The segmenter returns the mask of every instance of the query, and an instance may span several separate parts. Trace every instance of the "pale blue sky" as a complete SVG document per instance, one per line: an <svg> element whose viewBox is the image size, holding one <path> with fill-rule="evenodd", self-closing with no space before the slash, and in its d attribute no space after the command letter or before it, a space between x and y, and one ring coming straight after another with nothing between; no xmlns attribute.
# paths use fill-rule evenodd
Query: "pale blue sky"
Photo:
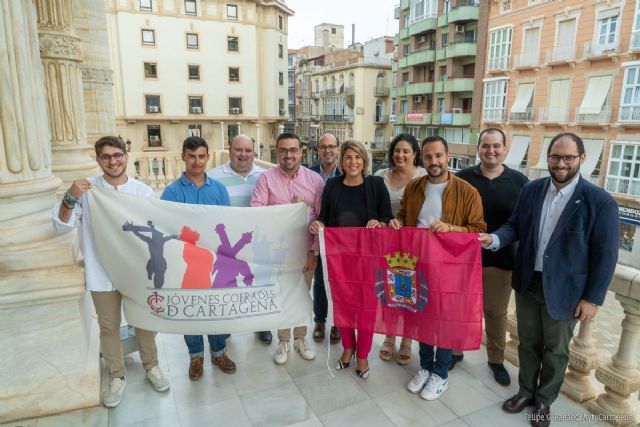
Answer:
<svg viewBox="0 0 640 427"><path fill-rule="evenodd" d="M351 28L352 22L356 24L355 38L356 42L364 42L371 39L386 35L393 36L398 32L398 21L393 18L394 8L398 0L286 0L286 5L296 13L289 21L288 48L299 48L314 43L313 27L323 22L344 25L345 29L345 45L351 44Z"/></svg>

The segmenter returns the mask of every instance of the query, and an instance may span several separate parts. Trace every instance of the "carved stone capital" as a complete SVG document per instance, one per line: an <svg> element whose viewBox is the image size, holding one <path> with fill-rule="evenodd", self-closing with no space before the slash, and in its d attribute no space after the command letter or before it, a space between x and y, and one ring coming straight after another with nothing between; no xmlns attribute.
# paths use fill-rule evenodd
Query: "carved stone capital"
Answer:
<svg viewBox="0 0 640 427"><path fill-rule="evenodd" d="M82 78L83 82L101 83L108 84L113 84L113 73L112 69L91 67L87 66L81 67Z"/></svg>
<svg viewBox="0 0 640 427"><path fill-rule="evenodd" d="M39 36L40 54L42 58L64 59L78 62L82 62L81 43L81 39L75 36L58 34L45 32L39 32Z"/></svg>

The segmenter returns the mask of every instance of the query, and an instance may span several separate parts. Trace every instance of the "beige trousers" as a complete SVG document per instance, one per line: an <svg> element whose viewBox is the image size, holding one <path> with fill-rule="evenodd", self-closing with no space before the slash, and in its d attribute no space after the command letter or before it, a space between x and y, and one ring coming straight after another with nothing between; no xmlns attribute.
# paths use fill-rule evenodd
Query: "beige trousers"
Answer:
<svg viewBox="0 0 640 427"><path fill-rule="evenodd" d="M108 369L110 378L120 378L125 376L125 369L120 332L122 295L116 290L106 292L90 291L98 318L98 322L100 330L100 337L101 351ZM141 359L145 370L151 369L153 367L158 365L157 358L157 350L155 342L155 333L143 329L135 328L135 333Z"/></svg>
<svg viewBox="0 0 640 427"><path fill-rule="evenodd" d="M294 339L298 339L305 338L307 334L307 325L303 326L298 326L293 328ZM291 327L286 329L278 329L278 337L279 341L284 342L289 342L291 334ZM310 289L311 284L315 269L303 274L307 288Z"/></svg>
<svg viewBox="0 0 640 427"><path fill-rule="evenodd" d="M511 271L492 267L486 267L482 269L483 289L483 298L487 354L489 363L503 363L504 359L504 352L506 337L507 311L512 288L511 287Z"/></svg>

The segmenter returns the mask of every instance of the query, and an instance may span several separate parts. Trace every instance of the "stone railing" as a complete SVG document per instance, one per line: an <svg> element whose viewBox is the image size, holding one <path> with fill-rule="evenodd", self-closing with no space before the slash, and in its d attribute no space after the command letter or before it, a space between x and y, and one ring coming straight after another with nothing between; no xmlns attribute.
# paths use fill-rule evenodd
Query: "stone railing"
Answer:
<svg viewBox="0 0 640 427"><path fill-rule="evenodd" d="M592 335L593 330L597 327L598 318L591 321L580 322L578 332L570 345L570 359L562 390L564 394L582 405L601 420L607 421L616 426L636 425L640 421L637 392L640 391L640 373L637 362L638 355L637 351L640 334L640 270L630 267L618 264L609 289L621 305L624 312L622 324L622 332L619 338L617 350L610 360L606 359L596 345ZM519 365L517 349L519 341L515 311L508 314L507 330L508 334L504 357L515 365Z"/></svg>
<svg viewBox="0 0 640 427"><path fill-rule="evenodd" d="M155 189L162 189L179 177L184 169L184 164L181 157L181 152L177 151L147 151L143 152L129 152L128 168L129 174L137 179L146 183L151 187Z"/></svg>

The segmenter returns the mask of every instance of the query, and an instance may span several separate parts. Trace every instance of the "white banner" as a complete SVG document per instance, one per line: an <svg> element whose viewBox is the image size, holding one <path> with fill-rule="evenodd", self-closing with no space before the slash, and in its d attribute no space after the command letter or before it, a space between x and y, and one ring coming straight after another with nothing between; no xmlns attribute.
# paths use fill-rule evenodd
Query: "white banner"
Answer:
<svg viewBox="0 0 640 427"><path fill-rule="evenodd" d="M258 208L247 208L184 204L144 198L94 186L89 192L89 208L98 254L115 287L123 296L125 316L130 324L147 330L183 334L213 334L247 332L291 327L306 324L312 311L311 299L302 274L308 251L308 207L302 203Z"/></svg>

